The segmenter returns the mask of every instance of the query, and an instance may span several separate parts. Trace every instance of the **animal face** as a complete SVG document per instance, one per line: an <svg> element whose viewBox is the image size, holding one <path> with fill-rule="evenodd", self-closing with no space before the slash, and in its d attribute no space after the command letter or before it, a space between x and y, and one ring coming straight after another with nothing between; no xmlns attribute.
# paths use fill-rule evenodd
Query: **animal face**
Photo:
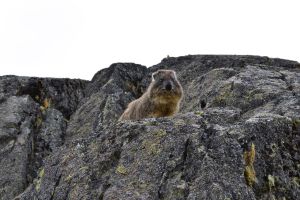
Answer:
<svg viewBox="0 0 300 200"><path fill-rule="evenodd" d="M152 89L151 91L153 96L162 96L165 98L174 98L174 96L178 97L180 98L182 94L181 86L178 81L176 75L175 71L171 70L159 70L152 74L152 85L153 83Z"/></svg>

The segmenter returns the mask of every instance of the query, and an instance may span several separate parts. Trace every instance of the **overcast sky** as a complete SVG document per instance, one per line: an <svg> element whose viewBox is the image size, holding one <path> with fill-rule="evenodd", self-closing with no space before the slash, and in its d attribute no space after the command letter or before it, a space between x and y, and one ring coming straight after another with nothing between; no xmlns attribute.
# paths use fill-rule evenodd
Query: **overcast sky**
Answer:
<svg viewBox="0 0 300 200"><path fill-rule="evenodd" d="M115 62L133 62L149 66L159 63L165 56L180 56L190 54L248 54L282 58L300 61L300 4L298 0L248 0L214 0L196 1L186 0L179 1L175 0L82 0L0 0L0 75L12 74L19 75L49 77L63 77L89 79L100 69L106 67Z"/></svg>

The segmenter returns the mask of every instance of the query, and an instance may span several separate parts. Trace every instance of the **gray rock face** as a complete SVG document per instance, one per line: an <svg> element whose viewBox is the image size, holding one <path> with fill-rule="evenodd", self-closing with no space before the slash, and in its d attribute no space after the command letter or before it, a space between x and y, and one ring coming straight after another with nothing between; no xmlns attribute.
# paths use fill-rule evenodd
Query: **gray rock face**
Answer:
<svg viewBox="0 0 300 200"><path fill-rule="evenodd" d="M68 119L73 112L77 109L77 105L84 96L84 90L88 82L87 81L73 79L36 78L32 77L2 76L0 79L0 102L4 102L7 97L14 96L30 95L36 102L42 105L46 102L59 111Z"/></svg>
<svg viewBox="0 0 300 200"><path fill-rule="evenodd" d="M77 138L86 137L86 132L92 133L102 129L103 126L110 126L114 124L125 109L128 103L142 95L140 83L147 73L147 68L140 65L129 63L118 63L110 66L109 68L102 70L96 74L86 88L86 98L81 102L81 106L72 117L68 125L67 134L67 141Z"/></svg>
<svg viewBox="0 0 300 200"><path fill-rule="evenodd" d="M30 172L32 170L32 164L27 165L27 161L32 161L32 156L33 152L32 148L34 137L34 124L35 118L34 114L38 108L37 104L28 96L20 97L12 96L5 102L0 105L0 114L1 118L0 125L0 164L1 168L0 175L0 195L1 199L11 199L15 196L23 191L26 187L28 182L34 177L30 177Z"/></svg>
<svg viewBox="0 0 300 200"><path fill-rule="evenodd" d="M37 78L0 77L0 113L1 169L6 169L0 172L0 199L75 199L257 199L300 199L300 66L297 62L253 56L221 56L199 55L163 59L161 63L150 68L130 63L118 63L98 72L90 82L60 79L45 79L42 95L43 100L35 99L35 88L27 86ZM143 94L150 81L151 73L161 68L170 68L176 71L185 93L179 115L169 118L146 119L138 121L118 122L117 120L129 102ZM54 103L48 107L44 100L50 96ZM15 81L8 85L10 78Z"/></svg>
<svg viewBox="0 0 300 200"><path fill-rule="evenodd" d="M0 199L12 199L25 190L34 180L38 175L38 170L42 164L43 158L50 154L52 151L56 151L63 144L65 134L67 117L76 110L77 105L83 96L86 81L65 79L46 79L22 77L10 76L0 77L0 173Z"/></svg>

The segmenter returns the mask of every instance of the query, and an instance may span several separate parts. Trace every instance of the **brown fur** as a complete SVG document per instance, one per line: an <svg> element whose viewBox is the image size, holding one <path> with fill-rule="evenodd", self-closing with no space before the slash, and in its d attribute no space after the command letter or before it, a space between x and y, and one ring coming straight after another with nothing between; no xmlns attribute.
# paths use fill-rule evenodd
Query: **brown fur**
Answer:
<svg viewBox="0 0 300 200"><path fill-rule="evenodd" d="M171 70L159 70L152 74L152 81L147 90L140 98L135 100L130 103L127 108L121 116L119 120L136 120L144 118L172 116L179 110L179 106L183 93L182 88L180 84L177 79L175 71ZM172 89L167 90L166 87L171 84L172 85Z"/></svg>

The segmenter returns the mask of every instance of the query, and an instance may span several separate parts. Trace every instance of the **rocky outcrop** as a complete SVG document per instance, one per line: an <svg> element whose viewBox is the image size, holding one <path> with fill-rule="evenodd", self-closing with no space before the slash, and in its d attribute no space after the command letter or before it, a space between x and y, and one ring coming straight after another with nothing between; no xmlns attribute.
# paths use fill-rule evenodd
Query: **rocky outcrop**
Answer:
<svg viewBox="0 0 300 200"><path fill-rule="evenodd" d="M50 103L51 106L58 110L63 114L65 118L69 119L71 114L77 109L77 105L84 96L84 90L89 81L78 80L74 79L73 80L69 79L42 78L9 76L2 76L0 79L0 102L5 101L8 97L13 96L18 96L29 95L35 101L45 107L48 107Z"/></svg>
<svg viewBox="0 0 300 200"><path fill-rule="evenodd" d="M76 109L79 102L84 97L84 89L88 81L64 79L48 79L10 76L4 76L0 78L0 169L0 199L12 199L21 193L31 184L38 175L38 170L42 165L43 158L55 151L64 143L67 122L70 116Z"/></svg>
<svg viewBox="0 0 300 200"><path fill-rule="evenodd" d="M149 68L131 63L118 63L98 72L90 82L78 80L60 79L45 79L8 76L0 78L0 131L0 166L0 195L1 199L98 199L298 199L300 194L300 66L298 62L254 56L222 56L196 55L162 59L161 63ZM117 121L128 103L142 95L150 81L151 73L161 68L170 68L176 71L185 93L179 114L170 118L147 119L136 121L121 122Z"/></svg>
<svg viewBox="0 0 300 200"><path fill-rule="evenodd" d="M11 199L15 196L23 191L27 187L28 182L33 181L33 177L31 176L33 168L33 156L32 145L34 138L34 123L37 119L34 115L38 108L37 104L28 96L20 97L11 96L0 107L1 118L0 125L0 154L1 158L0 163L1 167L0 176L0 193L1 199Z"/></svg>

